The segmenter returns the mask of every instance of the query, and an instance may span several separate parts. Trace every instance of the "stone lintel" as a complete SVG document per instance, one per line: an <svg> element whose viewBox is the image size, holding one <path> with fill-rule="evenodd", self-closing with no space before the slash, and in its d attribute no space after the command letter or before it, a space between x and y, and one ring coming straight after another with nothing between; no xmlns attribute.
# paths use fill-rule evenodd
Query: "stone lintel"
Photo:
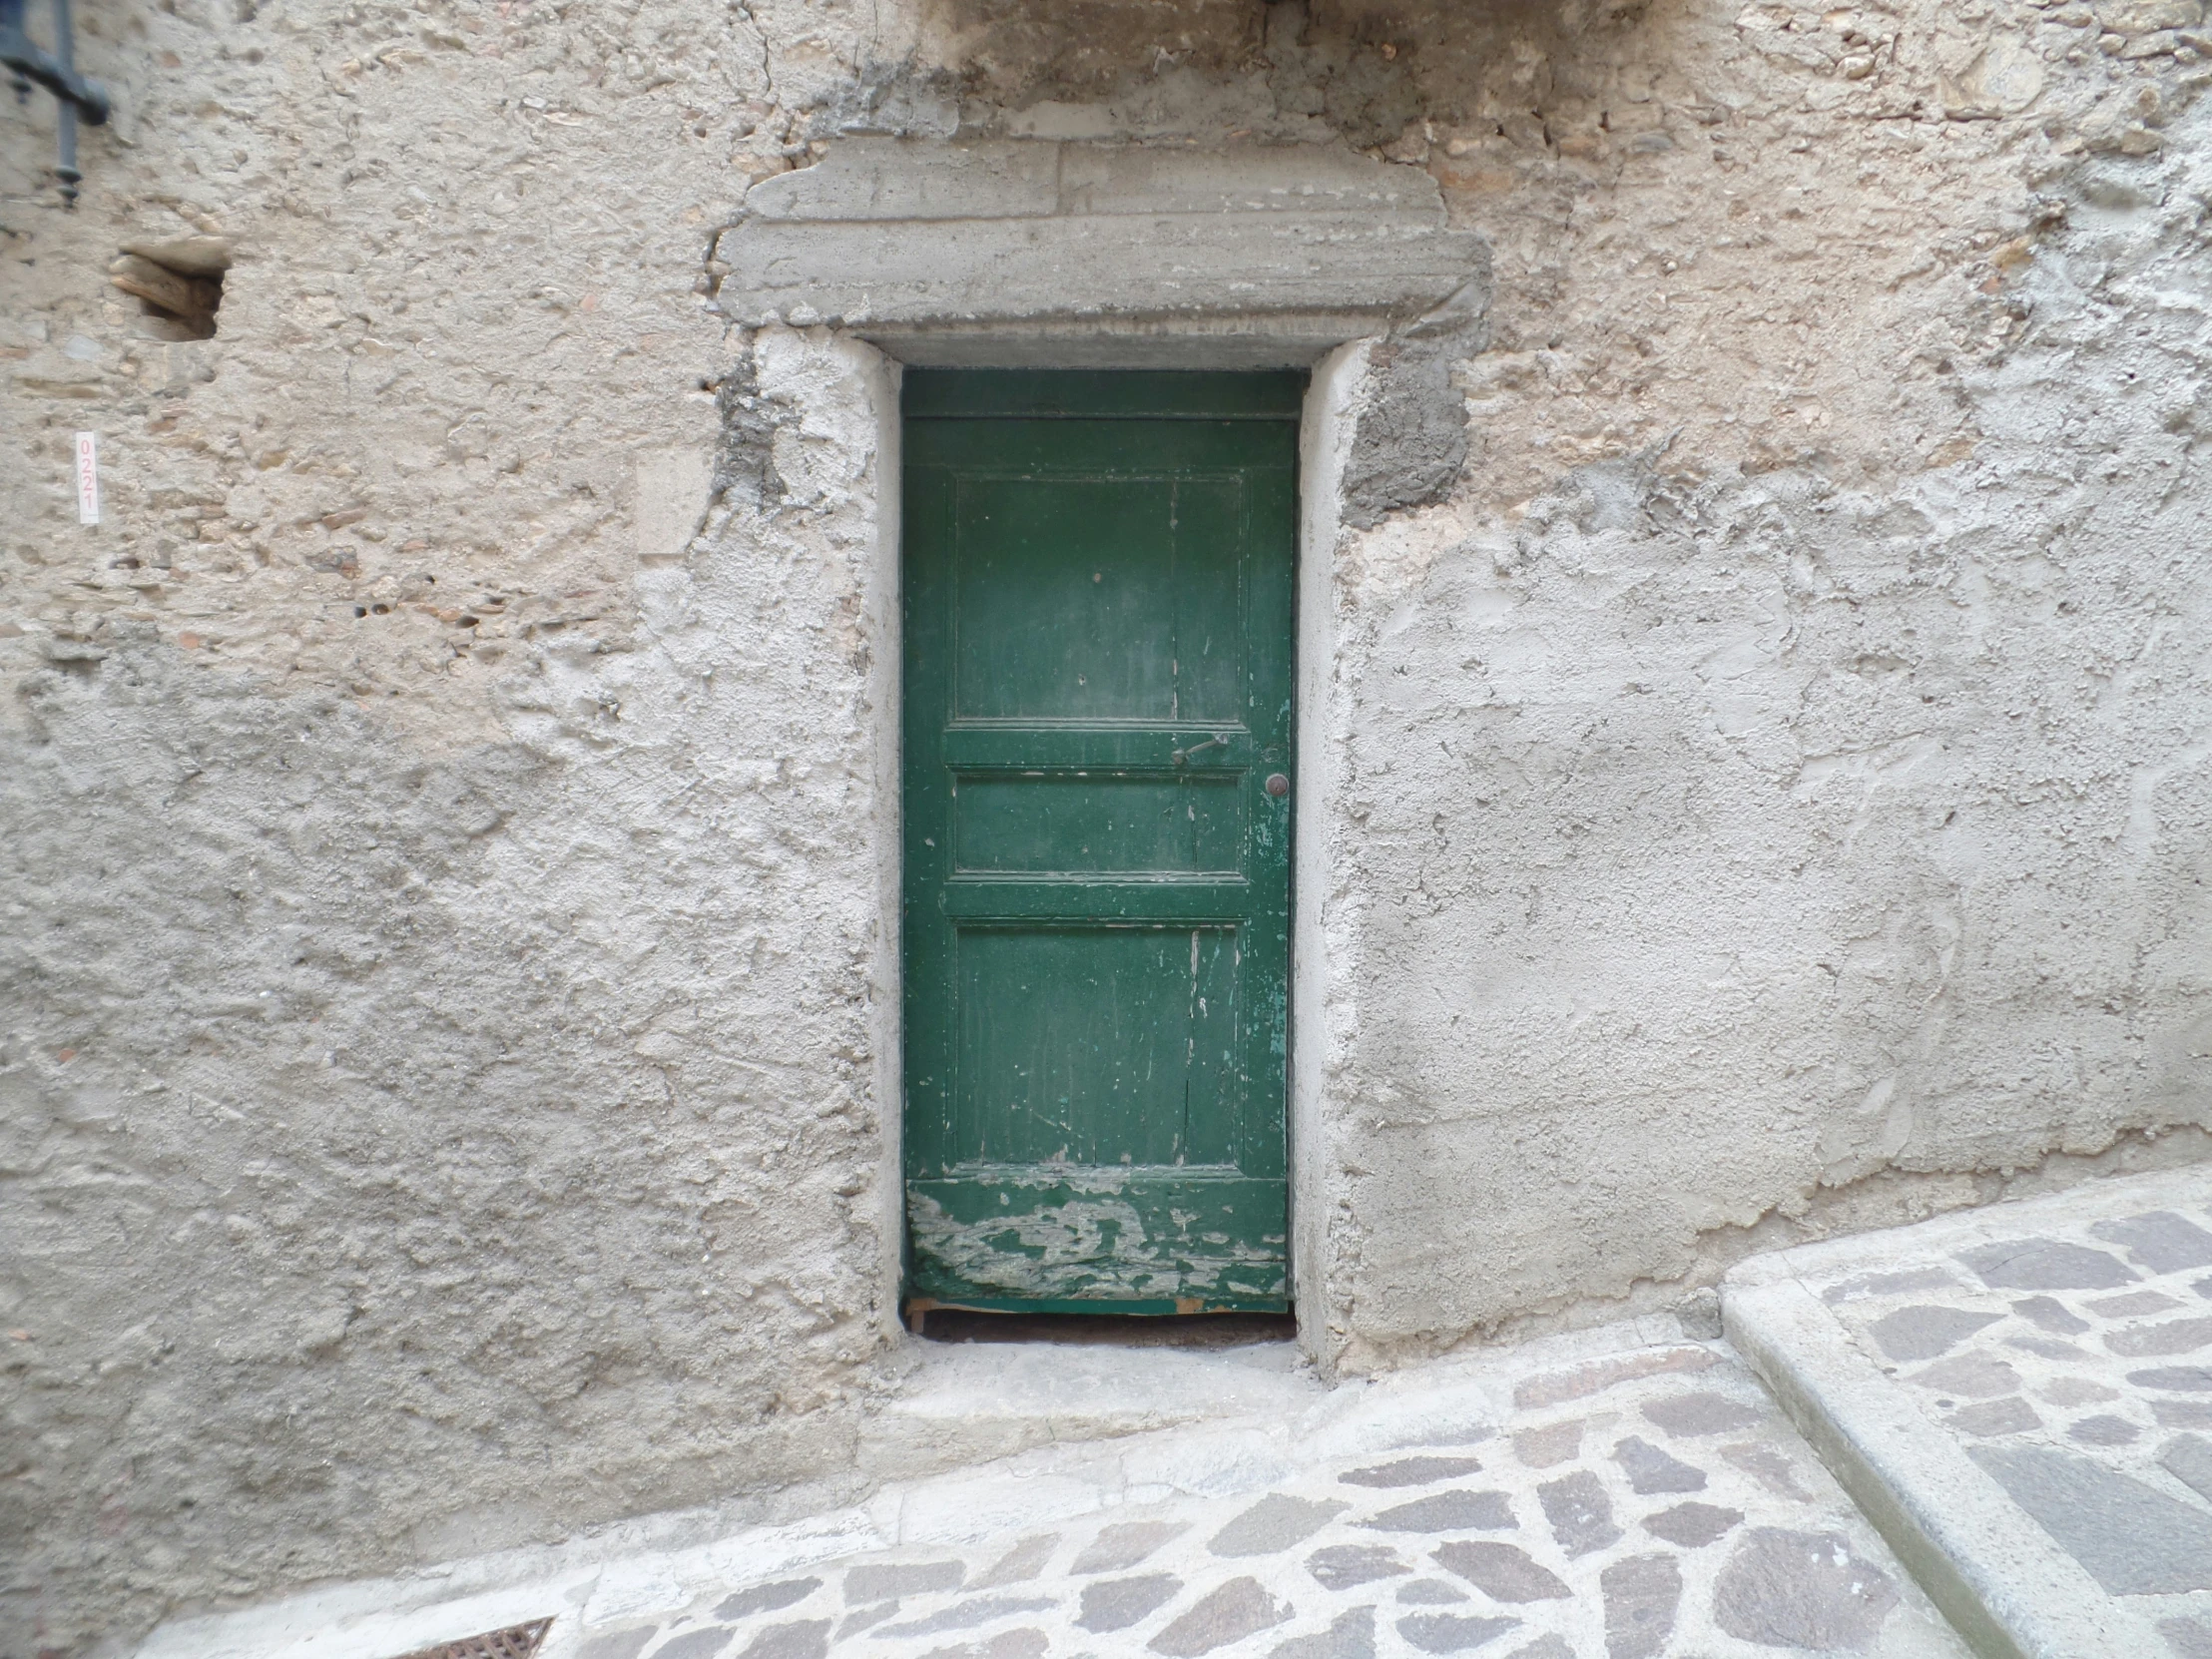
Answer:
<svg viewBox="0 0 2212 1659"><path fill-rule="evenodd" d="M746 215L719 239L716 257L728 267L717 302L740 324L836 322L873 335L945 328L972 332L1002 325L1156 323L1172 328L1231 319L1287 319L1273 329L1289 343L1343 338L1425 313L1487 273L1487 253L1478 236L1448 228L1436 184L1423 172L1321 146L1254 146L1188 151L1063 142L849 140L813 167L765 181L748 194Z"/></svg>

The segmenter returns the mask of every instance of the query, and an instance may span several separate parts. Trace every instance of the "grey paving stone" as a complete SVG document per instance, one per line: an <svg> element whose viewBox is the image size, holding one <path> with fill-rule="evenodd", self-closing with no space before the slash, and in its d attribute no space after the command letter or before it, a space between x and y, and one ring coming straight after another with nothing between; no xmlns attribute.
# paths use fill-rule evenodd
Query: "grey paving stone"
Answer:
<svg viewBox="0 0 2212 1659"><path fill-rule="evenodd" d="M2067 1437L2080 1443L2103 1446L2116 1446L2130 1443L2140 1436L2139 1426L2116 1415L2098 1414L2077 1420L2067 1427Z"/></svg>
<svg viewBox="0 0 2212 1659"><path fill-rule="evenodd" d="M1305 1558L1305 1568L1325 1590L1346 1590L1412 1571L1388 1544L1332 1544L1324 1550L1316 1550Z"/></svg>
<svg viewBox="0 0 2212 1659"><path fill-rule="evenodd" d="M2050 1239L2026 1239L1997 1242L1962 1251L1958 1257L1992 1288L2036 1291L2109 1289L2135 1283L2137 1275L2115 1256L2083 1246Z"/></svg>
<svg viewBox="0 0 2212 1659"><path fill-rule="evenodd" d="M2212 1345L2212 1316L2168 1322L2113 1332L2106 1335L2104 1344L2113 1354L2128 1358L2160 1357L2184 1354Z"/></svg>
<svg viewBox="0 0 2212 1659"><path fill-rule="evenodd" d="M1462 1603L1469 1599L1465 1592L1440 1579L1424 1579L1411 1581L1398 1587L1395 1598L1399 1603L1409 1605L1440 1605Z"/></svg>
<svg viewBox="0 0 2212 1659"><path fill-rule="evenodd" d="M2025 1398L2018 1394L1998 1399L1984 1401L1958 1408L1945 1419L1948 1426L1959 1432L1985 1437L2024 1431L2041 1426L2039 1415Z"/></svg>
<svg viewBox="0 0 2212 1659"><path fill-rule="evenodd" d="M686 1631L672 1637L654 1650L653 1659L710 1659L730 1644L735 1632L733 1626L717 1624Z"/></svg>
<svg viewBox="0 0 2212 1659"><path fill-rule="evenodd" d="M2143 1291L2084 1303L2086 1310L2101 1318L2113 1320L2136 1318L2169 1311L2186 1306L2183 1302L2155 1291Z"/></svg>
<svg viewBox="0 0 2212 1659"><path fill-rule="evenodd" d="M1346 1590L1368 1582L1408 1573L1411 1569L1401 1561L1388 1545L1336 1545L1317 1550L1307 1561L1308 1570L1324 1587L1333 1591Z"/></svg>
<svg viewBox="0 0 2212 1659"><path fill-rule="evenodd" d="M2046 1359L2064 1362L2085 1362L2096 1358L2084 1350L2063 1341L2047 1337L2015 1335L2004 1339L2005 1346Z"/></svg>
<svg viewBox="0 0 2212 1659"><path fill-rule="evenodd" d="M1352 1609L1340 1615L1326 1631L1288 1639L1274 1649L1270 1659L1376 1659L1375 1607L1366 1606Z"/></svg>
<svg viewBox="0 0 2212 1659"><path fill-rule="evenodd" d="M1356 1469L1339 1477L1343 1482L1361 1486L1385 1488L1427 1484L1479 1471L1481 1464L1476 1457L1469 1455L1417 1455Z"/></svg>
<svg viewBox="0 0 2212 1659"><path fill-rule="evenodd" d="M761 1629L743 1651L738 1659L825 1659L829 1651L830 1619L781 1623Z"/></svg>
<svg viewBox="0 0 2212 1659"><path fill-rule="evenodd" d="M1615 1444L1612 1456L1628 1475L1633 1490L1640 1494L1700 1491L1708 1484L1706 1474L1637 1436L1628 1436Z"/></svg>
<svg viewBox="0 0 2212 1659"><path fill-rule="evenodd" d="M1042 1611L1056 1606L1055 1600L1048 1596L981 1595L969 1597L917 1619L894 1625L884 1625L875 1633L882 1637L905 1637L968 1629L1015 1613Z"/></svg>
<svg viewBox="0 0 2212 1659"><path fill-rule="evenodd" d="M1868 1331L1887 1358L1902 1363L1917 1363L1937 1358L1968 1336L2002 1319L2002 1315L1929 1305L1916 1305L1895 1311L1874 1323Z"/></svg>
<svg viewBox="0 0 2212 1659"><path fill-rule="evenodd" d="M1096 1632L1121 1630L1140 1621L1181 1591L1183 1582L1172 1574L1160 1573L1130 1578L1095 1582L1084 1587L1076 1624L1086 1630Z"/></svg>
<svg viewBox="0 0 2212 1659"><path fill-rule="evenodd" d="M1568 1475L1538 1486L1538 1499L1556 1540L1571 1558L1610 1546L1623 1535L1615 1523L1609 1497L1597 1476L1589 1470L1579 1469Z"/></svg>
<svg viewBox="0 0 2212 1659"><path fill-rule="evenodd" d="M1125 1570L1139 1563L1168 1541L1187 1530L1187 1524L1161 1521L1138 1521L1105 1526L1080 1553L1070 1567L1071 1574L1082 1575Z"/></svg>
<svg viewBox="0 0 2212 1659"><path fill-rule="evenodd" d="M1521 1621L1510 1617L1486 1617L1438 1613L1407 1615L1396 1622L1396 1631L1409 1645L1424 1653L1449 1654L1473 1651L1518 1627Z"/></svg>
<svg viewBox="0 0 2212 1659"><path fill-rule="evenodd" d="M1651 1659L1662 1652L1673 1630L1682 1590L1680 1566L1672 1555L1656 1554L1625 1558L1608 1565L1600 1575L1608 1659Z"/></svg>
<svg viewBox="0 0 2212 1659"><path fill-rule="evenodd" d="M2208 1500L2212 1502L2212 1441L2195 1434L2181 1434L2170 1441L2160 1450L2158 1462L2170 1473Z"/></svg>
<svg viewBox="0 0 2212 1659"><path fill-rule="evenodd" d="M578 1650L576 1659L637 1659L644 1647L658 1632L658 1625L646 1625L628 1630L597 1633L585 1639Z"/></svg>
<svg viewBox="0 0 2212 1659"><path fill-rule="evenodd" d="M840 1642L865 1631L896 1615L902 1604L895 1599L851 1612L836 1627L832 1640Z"/></svg>
<svg viewBox="0 0 2212 1659"><path fill-rule="evenodd" d="M2121 1397L2119 1391L2083 1378L2073 1377L2061 1377L2046 1382L2040 1390L2041 1397L2061 1406L2077 1406L2082 1404L2107 1402Z"/></svg>
<svg viewBox="0 0 2212 1659"><path fill-rule="evenodd" d="M845 1602L850 1605L867 1604L908 1595L955 1589L964 1581L965 1569L961 1562L949 1560L917 1563L879 1563L854 1566L846 1570L842 1586Z"/></svg>
<svg viewBox="0 0 2212 1659"><path fill-rule="evenodd" d="M1864 1648L1872 1641L1899 1599L1897 1589L1882 1569L1855 1556L1843 1535L1761 1527L1750 1530L1733 1549L1714 1586L1714 1619L1722 1630L1743 1640L1769 1646L1802 1648L1820 1652Z"/></svg>
<svg viewBox="0 0 2212 1659"><path fill-rule="evenodd" d="M1814 1494L1800 1486L1795 1466L1789 1457L1773 1446L1755 1442L1721 1447L1721 1455L1749 1474L1773 1494L1799 1501L1810 1501Z"/></svg>
<svg viewBox="0 0 2212 1659"><path fill-rule="evenodd" d="M1765 1413L1756 1407L1714 1392L1696 1392L1670 1396L1645 1404L1642 1414L1673 1437L1699 1437L1751 1427L1765 1420Z"/></svg>
<svg viewBox="0 0 2212 1659"><path fill-rule="evenodd" d="M2190 1289L2200 1297L2212 1301L2212 1276L2208 1278L2192 1282Z"/></svg>
<svg viewBox="0 0 2212 1659"><path fill-rule="evenodd" d="M762 1612L780 1610L802 1600L821 1587L823 1580L818 1577L806 1577L761 1585L742 1590L724 1599L715 1609L715 1618L726 1620L734 1620Z"/></svg>
<svg viewBox="0 0 2212 1659"><path fill-rule="evenodd" d="M2014 1392L2020 1387L2020 1376L2009 1364L1990 1356L1968 1352L1936 1363L1907 1377L1906 1381L1933 1391L1972 1398L1992 1397Z"/></svg>
<svg viewBox="0 0 2212 1659"><path fill-rule="evenodd" d="M1042 1570L1059 1540L1057 1534L1044 1534L1023 1540L992 1564L971 1587L979 1589L994 1588L1035 1579Z"/></svg>
<svg viewBox="0 0 2212 1659"><path fill-rule="evenodd" d="M1645 1529L1665 1541L1686 1548L1697 1548L1709 1544L1743 1521L1742 1510L1694 1501L1678 1504L1645 1518L1641 1523Z"/></svg>
<svg viewBox="0 0 2212 1659"><path fill-rule="evenodd" d="M1513 1604L1565 1598L1572 1594L1564 1582L1517 1546L1485 1539L1444 1542L1435 1552L1435 1559L1446 1569L1467 1580L1495 1600Z"/></svg>
<svg viewBox="0 0 2212 1659"><path fill-rule="evenodd" d="M1584 1423L1580 1418L1515 1433L1513 1439L1515 1454L1523 1464L1531 1468L1549 1467L1573 1459L1578 1453Z"/></svg>
<svg viewBox="0 0 2212 1659"><path fill-rule="evenodd" d="M1210 1541L1209 1550L1218 1557L1241 1558L1277 1553L1302 1542L1350 1506L1340 1501L1320 1499L1303 1499L1280 1493L1270 1493L1225 1525Z"/></svg>
<svg viewBox="0 0 2212 1659"><path fill-rule="evenodd" d="M2173 1391L2212 1392L2212 1367L2171 1367L2126 1373L2126 1381L2137 1386Z"/></svg>
<svg viewBox="0 0 2212 1659"><path fill-rule="evenodd" d="M1504 1659L1576 1659L1574 1651L1563 1636L1551 1633L1506 1655Z"/></svg>
<svg viewBox="0 0 2212 1659"><path fill-rule="evenodd" d="M2090 1324L2072 1313L2054 1298L2047 1296L2035 1296L2011 1302L2012 1311L2048 1332L2059 1336L2080 1335L2090 1330Z"/></svg>
<svg viewBox="0 0 2212 1659"><path fill-rule="evenodd" d="M1588 1361L1576 1366L1524 1379L1515 1385L1514 1402L1517 1409L1534 1410L1585 1397L1630 1381L1655 1375L1700 1373L1717 1363L1715 1355L1701 1348L1686 1347L1658 1349Z"/></svg>
<svg viewBox="0 0 2212 1659"><path fill-rule="evenodd" d="M1956 1287L1958 1282L1954 1276L1940 1268L1924 1267L1900 1272L1882 1273L1857 1277L1830 1287L1822 1293L1822 1300L1832 1306L1863 1297L1879 1297Z"/></svg>
<svg viewBox="0 0 2212 1659"><path fill-rule="evenodd" d="M2212 1659L2212 1621L2183 1616L2161 1620L2158 1629L2176 1659Z"/></svg>
<svg viewBox="0 0 2212 1659"><path fill-rule="evenodd" d="M1968 1447L1968 1454L2112 1595L2171 1594L2212 1588L2212 1514L2170 1497L2147 1484L2074 1454L2039 1445Z"/></svg>
<svg viewBox="0 0 2212 1659"><path fill-rule="evenodd" d="M1361 1523L1368 1529L1402 1532L1438 1532L1511 1528L1517 1525L1505 1495L1498 1491L1454 1489L1391 1507Z"/></svg>
<svg viewBox="0 0 2212 1659"><path fill-rule="evenodd" d="M2212 1401L2181 1399L2155 1399L2150 1402L2152 1414L2161 1426L2173 1428L2212 1428Z"/></svg>
<svg viewBox="0 0 2212 1659"><path fill-rule="evenodd" d="M2089 1230L2096 1238L2122 1246L2141 1264L2154 1273L2168 1273L2194 1267L2212 1266L2212 1234L2171 1211L2156 1211L2133 1217L2097 1222Z"/></svg>
<svg viewBox="0 0 2212 1659"><path fill-rule="evenodd" d="M942 1646L930 1650L920 1659L1041 1659L1050 1646L1050 1638L1043 1629L1024 1627L999 1633L980 1641Z"/></svg>
<svg viewBox="0 0 2212 1659"><path fill-rule="evenodd" d="M1214 1651L1286 1620L1293 1609L1276 1601L1253 1577L1240 1577L1218 1587L1160 1631L1148 1645L1153 1651L1183 1659Z"/></svg>

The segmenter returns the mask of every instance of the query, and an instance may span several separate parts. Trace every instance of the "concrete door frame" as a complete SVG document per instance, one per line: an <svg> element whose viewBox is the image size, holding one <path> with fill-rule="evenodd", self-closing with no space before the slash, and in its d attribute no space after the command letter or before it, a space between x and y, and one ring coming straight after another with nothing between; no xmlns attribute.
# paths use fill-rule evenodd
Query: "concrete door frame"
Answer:
<svg viewBox="0 0 2212 1659"><path fill-rule="evenodd" d="M1452 227L1430 175L1328 144L1153 146L1108 141L852 138L838 141L816 163L758 183L715 243L716 307L740 328L828 340L872 401L877 524L870 591L860 599L870 663L878 916L871 1036L883 1148L879 1179L885 1335L900 1332L896 1301L903 1249L899 800L899 366L1313 368L1302 427L1291 996L1291 1274L1304 1343L1324 1363L1332 1324L1327 1179L1333 1160L1326 1086L1340 1037L1331 1027L1330 949L1343 714L1335 702L1336 554L1342 536L1449 485L1465 452L1462 406L1447 361L1477 338L1487 303L1488 251L1476 233Z"/></svg>
<svg viewBox="0 0 2212 1659"><path fill-rule="evenodd" d="M1303 1348L1319 1360L1331 1314L1327 1301L1327 1206L1321 1187L1327 1135L1326 1080L1333 1036L1326 1025L1330 879L1337 797L1333 655L1336 615L1336 551L1345 526L1340 492L1367 389L1369 358L1380 335L1341 339L1315 360L1301 418L1296 610L1294 636L1296 753L1293 833L1290 1079L1287 1128L1290 1181L1290 1271ZM883 1140L878 1174L883 1330L896 1341L911 1340L896 1317L904 1250L901 794L902 663L900 478L903 465L899 389L905 361L935 356L900 338L901 357L855 331L838 330L837 343L857 360L875 428L877 518L872 577L861 606L874 642L871 748L876 781L877 944L873 969L873 1079ZM1117 337L1104 331L1088 339L1012 332L987 341L987 356L1006 367L1101 367ZM1179 354L1181 366L1250 368L1257 360L1307 357L1314 337L1304 332L1270 346L1263 328L1187 336ZM978 336L962 332L964 359Z"/></svg>

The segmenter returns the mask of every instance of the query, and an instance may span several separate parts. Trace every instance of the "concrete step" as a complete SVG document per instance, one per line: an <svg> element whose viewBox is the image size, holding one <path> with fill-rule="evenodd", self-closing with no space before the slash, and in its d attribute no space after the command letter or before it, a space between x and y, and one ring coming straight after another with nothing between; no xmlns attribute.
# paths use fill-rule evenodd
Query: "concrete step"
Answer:
<svg viewBox="0 0 2212 1659"><path fill-rule="evenodd" d="M1762 1257L1739 1266L1722 1288L1727 1335L1895 1550L1979 1653L2035 1659L2212 1659L2212 1170L2096 1182L2072 1191Z"/></svg>

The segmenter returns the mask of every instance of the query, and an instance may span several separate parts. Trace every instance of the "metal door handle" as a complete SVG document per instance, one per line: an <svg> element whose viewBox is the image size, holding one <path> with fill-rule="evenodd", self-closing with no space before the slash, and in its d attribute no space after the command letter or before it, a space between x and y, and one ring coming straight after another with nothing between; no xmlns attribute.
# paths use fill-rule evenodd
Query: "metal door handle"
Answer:
<svg viewBox="0 0 2212 1659"><path fill-rule="evenodd" d="M1185 765L1190 758L1211 748L1227 748L1233 743L1234 734L1220 734L1187 748L1172 751L1172 762L1178 766Z"/></svg>

